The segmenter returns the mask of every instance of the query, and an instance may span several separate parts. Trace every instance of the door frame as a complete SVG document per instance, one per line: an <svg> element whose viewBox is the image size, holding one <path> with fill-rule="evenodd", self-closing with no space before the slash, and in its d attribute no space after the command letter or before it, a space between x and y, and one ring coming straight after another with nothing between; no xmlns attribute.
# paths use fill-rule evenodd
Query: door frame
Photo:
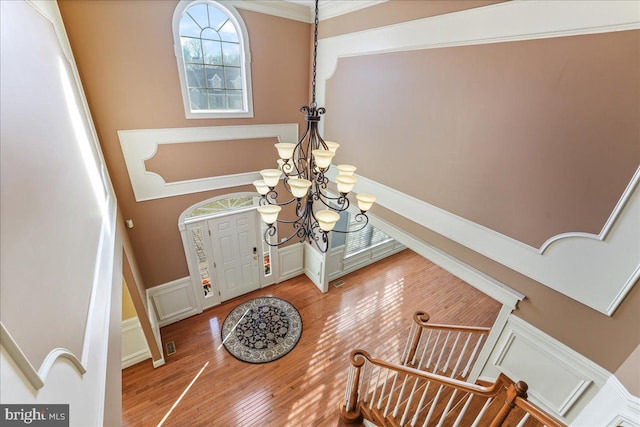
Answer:
<svg viewBox="0 0 640 427"><path fill-rule="evenodd" d="M259 248L264 249L260 244L263 240L264 231L264 225L257 213L260 197L257 192L237 192L206 199L195 204L183 211L178 220L178 227L180 232L188 268L192 291L199 311L212 307L221 303L217 280L217 273L214 269L214 263L211 240L207 223L208 220L253 210L255 218L256 241ZM208 297L204 296L202 281L194 244L191 233L194 228L202 228L203 244L210 278L216 278L216 282L212 284L212 295ZM254 197L253 205L227 209L214 213L193 217L188 217L192 212L201 207L210 203L228 199L239 198L249 196ZM270 247L270 275L265 275L264 268L258 268L260 288L279 282L278 253L278 247ZM264 256L263 250L259 255Z"/></svg>

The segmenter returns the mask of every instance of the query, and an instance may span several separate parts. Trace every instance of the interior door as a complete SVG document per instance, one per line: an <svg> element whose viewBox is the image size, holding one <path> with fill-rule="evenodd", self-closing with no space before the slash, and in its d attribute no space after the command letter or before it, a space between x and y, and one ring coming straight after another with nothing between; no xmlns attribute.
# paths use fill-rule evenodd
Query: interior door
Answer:
<svg viewBox="0 0 640 427"><path fill-rule="evenodd" d="M252 291L259 288L259 265L256 232L256 211L248 211L208 220L208 226L211 233L211 242L216 274L218 280L221 302Z"/></svg>

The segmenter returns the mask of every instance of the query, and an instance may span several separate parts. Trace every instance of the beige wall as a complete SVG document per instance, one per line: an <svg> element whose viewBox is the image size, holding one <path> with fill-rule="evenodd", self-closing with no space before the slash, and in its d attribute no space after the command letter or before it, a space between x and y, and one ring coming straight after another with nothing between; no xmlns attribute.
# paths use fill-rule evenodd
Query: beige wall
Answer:
<svg viewBox="0 0 640 427"><path fill-rule="evenodd" d="M343 143L336 162L358 160L358 173L462 217L538 248L548 239L561 233L578 231L596 234L600 232L640 162L640 101L640 55L640 31L621 32L411 51L343 58L327 84L326 137ZM411 156L393 155L399 151L415 153Z"/></svg>
<svg viewBox="0 0 640 427"><path fill-rule="evenodd" d="M631 354L615 373L616 376L629 392L635 396L640 396L640 344Z"/></svg>
<svg viewBox="0 0 640 427"><path fill-rule="evenodd" d="M63 1L59 4L87 95L124 218L135 220L135 229L128 230L145 286L150 287L189 275L177 224L180 213L193 204L211 197L238 191L255 191L252 187L246 186L136 203L117 135L117 130L205 126L292 123L304 124L304 117L299 111L300 106L308 104L309 48L309 24L243 10L239 10L249 32L251 54L254 119L185 119L173 46L171 23L177 1ZM163 157L153 166L166 171L167 153L176 171L168 180L181 179L194 160L194 174L198 176L214 176L248 171L245 163L236 161L231 168L227 162L235 151L243 156L254 170L274 166L277 153L268 140L222 144L223 148L215 154L204 143L203 152L183 143L181 147L163 147L160 153ZM193 157L206 156L198 161Z"/></svg>
<svg viewBox="0 0 640 427"><path fill-rule="evenodd" d="M341 58L332 77L327 81L325 137L342 143L336 161L356 163L360 174L536 247L555 234L572 231L599 232L640 162L640 81L640 31L614 33L456 47ZM635 286L610 318L500 264L388 210L377 206L373 213L526 295L514 314L614 373L640 344L640 288ZM415 7L392 1L321 23L328 28L325 36L361 30L373 22L378 26L424 17L420 9L446 7L442 2L417 2ZM391 12L396 4L405 12L401 19Z"/></svg>

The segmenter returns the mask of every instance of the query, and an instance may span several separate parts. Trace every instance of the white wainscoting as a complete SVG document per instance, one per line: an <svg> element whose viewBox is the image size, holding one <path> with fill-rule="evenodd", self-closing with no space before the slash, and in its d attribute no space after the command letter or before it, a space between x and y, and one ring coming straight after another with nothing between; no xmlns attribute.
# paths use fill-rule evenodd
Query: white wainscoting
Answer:
<svg viewBox="0 0 640 427"><path fill-rule="evenodd" d="M147 290L148 297L153 303L157 317L159 326L162 327L202 312L197 305L190 279L188 276L171 282L153 287Z"/></svg>
<svg viewBox="0 0 640 427"><path fill-rule="evenodd" d="M281 282L297 276L304 273L304 269L303 265L304 259L304 247L302 243L299 243L277 249L278 265L279 270L278 275L278 282Z"/></svg>
<svg viewBox="0 0 640 427"><path fill-rule="evenodd" d="M304 249L304 274L318 287L321 292L326 293L328 290L328 283L324 281L325 275L325 254L320 253L319 251L309 246L309 244L305 244Z"/></svg>
<svg viewBox="0 0 640 427"><path fill-rule="evenodd" d="M611 375L605 384L599 391L595 397L571 424L572 427L598 426L611 427L640 427L640 397L631 395L615 376Z"/></svg>
<svg viewBox="0 0 640 427"><path fill-rule="evenodd" d="M152 358L138 318L136 316L122 321L122 369L124 369L147 359Z"/></svg>
<svg viewBox="0 0 640 427"><path fill-rule="evenodd" d="M497 342L481 375L481 379L494 380L500 371L515 381L524 381L529 385L529 400L564 422L569 423L581 412L606 382L611 374L583 356L519 318L511 314Z"/></svg>

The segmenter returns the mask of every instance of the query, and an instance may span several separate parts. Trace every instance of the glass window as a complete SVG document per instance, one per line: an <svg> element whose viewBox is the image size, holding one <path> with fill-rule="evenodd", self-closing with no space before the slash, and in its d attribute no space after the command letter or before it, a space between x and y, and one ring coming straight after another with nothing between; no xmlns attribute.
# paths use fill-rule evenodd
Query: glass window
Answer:
<svg viewBox="0 0 640 427"><path fill-rule="evenodd" d="M252 117L252 108L248 44L248 35L239 14L232 7L228 8L215 1L196 0L192 2L180 2L174 13L174 36L177 48L178 66L187 118L244 117Z"/></svg>
<svg viewBox="0 0 640 427"><path fill-rule="evenodd" d="M358 222L352 219L350 222L349 227L350 233L346 235L348 236L345 251L345 257L349 256L387 241L392 240L390 236L374 227L370 224L360 231L355 232L352 230L358 230L362 225Z"/></svg>

